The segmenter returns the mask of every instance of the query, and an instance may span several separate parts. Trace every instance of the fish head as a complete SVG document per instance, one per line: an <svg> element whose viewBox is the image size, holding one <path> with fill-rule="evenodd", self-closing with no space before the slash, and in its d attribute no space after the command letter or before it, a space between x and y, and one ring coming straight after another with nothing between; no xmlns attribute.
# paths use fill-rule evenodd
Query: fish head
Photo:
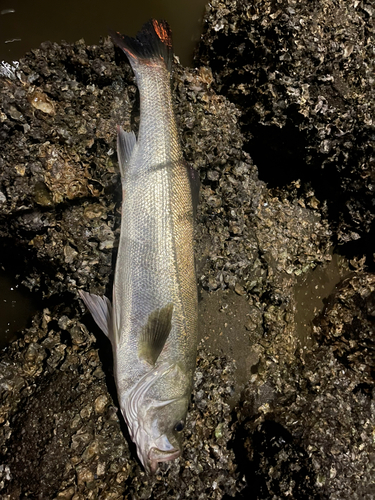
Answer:
<svg viewBox="0 0 375 500"><path fill-rule="evenodd" d="M191 387L190 382L179 366L169 366L162 374L162 370L157 370L153 382L145 387L146 392L138 391L138 402L132 401L134 419L130 422L129 413L124 407L124 417L128 424L131 436L137 447L137 454L147 473L155 473L158 467L158 463L173 460L181 455L182 447L182 432L184 428L190 397ZM136 405L138 411L134 411Z"/></svg>
<svg viewBox="0 0 375 500"><path fill-rule="evenodd" d="M186 397L177 400L159 401L154 401L154 405L150 406L140 422L136 442L138 455L146 471L152 473L156 472L159 462L163 462L173 460L179 457L182 451L182 430L184 429L187 410L189 401Z"/></svg>

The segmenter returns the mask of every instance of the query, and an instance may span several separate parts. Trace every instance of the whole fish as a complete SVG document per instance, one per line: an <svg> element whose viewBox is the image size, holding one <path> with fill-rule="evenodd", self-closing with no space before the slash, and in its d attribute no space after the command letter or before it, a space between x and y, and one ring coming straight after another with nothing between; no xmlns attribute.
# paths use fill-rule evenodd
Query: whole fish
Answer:
<svg viewBox="0 0 375 500"><path fill-rule="evenodd" d="M143 26L135 39L111 32L113 42L126 53L135 74L140 96L140 124L138 138L118 127L117 147L123 191L121 229L113 292L113 310L108 299L84 292L79 293L98 324L111 340L114 358L114 367L119 403L132 439L136 444L139 458L147 472L155 472L159 462L175 459L181 452L181 432L184 427L189 403L196 360L197 340L197 293L193 247L194 216L193 211L192 176L184 161L180 145L172 103L170 79L173 53L170 28L165 21L151 20Z"/></svg>

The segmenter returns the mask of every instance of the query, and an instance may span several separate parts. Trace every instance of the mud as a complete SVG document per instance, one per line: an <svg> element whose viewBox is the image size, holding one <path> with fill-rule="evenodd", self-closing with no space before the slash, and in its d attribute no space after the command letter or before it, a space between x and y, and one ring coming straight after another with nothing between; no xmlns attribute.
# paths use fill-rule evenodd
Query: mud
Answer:
<svg viewBox="0 0 375 500"><path fill-rule="evenodd" d="M118 414L109 343L94 325L76 294L78 288L109 295L119 233L121 195L115 148L115 124L137 131L139 105L131 68L107 39L98 45L46 43L26 56L14 72L0 79L0 233L22 266L22 283L44 297L44 309L0 357L1 437L0 493L3 499L30 498L88 499L153 498L292 498L369 499L373 497L374 290L371 256L366 245L373 233L369 203L372 187L371 77L367 69L368 43L355 43L350 51L332 42L333 29L344 37L354 22L361 23L360 41L372 36L372 10L366 7L327 2L307 6L284 1L248 6L242 2L214 0L207 9L205 31L193 71L175 63L172 87L185 158L201 173L201 196L197 216L196 249L201 344L182 458L162 466L154 479L145 477ZM330 272L333 244L341 242L340 253L349 256L334 277L346 276L326 301L323 312L312 301L307 309L310 316L301 317L300 282L314 283L313 270ZM327 61L344 75L348 86L336 87L337 101L328 100ZM314 175L319 171L326 186L332 181L331 189L320 189ZM271 73L277 76L278 86L270 85ZM314 315L313 329L304 330ZM306 22L311 8L314 22ZM329 140L329 152L320 150ZM323 178L328 169L334 177Z"/></svg>

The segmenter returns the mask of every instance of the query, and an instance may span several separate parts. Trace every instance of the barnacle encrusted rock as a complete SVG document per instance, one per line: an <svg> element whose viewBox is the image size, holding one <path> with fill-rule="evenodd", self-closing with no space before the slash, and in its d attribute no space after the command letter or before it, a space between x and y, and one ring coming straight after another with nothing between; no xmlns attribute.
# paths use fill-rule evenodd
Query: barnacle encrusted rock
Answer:
<svg viewBox="0 0 375 500"><path fill-rule="evenodd" d="M286 185L292 180L300 179L312 185L320 202L326 199L338 242L354 241L362 237L367 244L373 239L374 153L373 139L375 102L373 45L375 32L374 23L375 10L369 2L345 1L300 2L293 0L246 2L239 0L214 0L208 4L202 40L195 61L212 68L214 89L229 98L241 111L241 130L246 139L245 149L249 152L260 170L260 177L275 185Z"/></svg>

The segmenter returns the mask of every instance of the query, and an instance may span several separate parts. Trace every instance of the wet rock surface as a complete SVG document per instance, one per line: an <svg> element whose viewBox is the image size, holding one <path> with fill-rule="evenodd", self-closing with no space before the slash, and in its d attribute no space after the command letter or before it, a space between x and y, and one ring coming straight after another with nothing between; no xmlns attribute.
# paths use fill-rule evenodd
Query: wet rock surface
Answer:
<svg viewBox="0 0 375 500"><path fill-rule="evenodd" d="M371 198L372 186L372 91L368 58L372 33L372 9L361 3L309 4L224 2L212 1L206 13L206 31L199 50L199 67L192 71L175 64L172 87L185 158L198 169L202 181L196 233L197 275L200 293L201 344L182 458L161 466L155 478L147 478L136 459L123 422L118 415L110 346L77 299L77 288L110 295L121 213L121 193L115 148L116 123L137 131L139 116L137 93L130 67L107 39L97 46L46 43L25 56L14 75L0 77L0 233L3 242L2 265L16 265L24 284L45 298L45 307L16 341L2 352L0 360L0 496L5 499L32 498L80 499L161 498L299 498L373 498L374 346L374 277L364 267L372 225ZM350 265L352 274L341 283L315 319L311 346L302 345L296 323L296 282L316 267L329 264L334 240L355 252ZM363 28L353 40L355 22ZM337 43L330 31L335 21Z"/></svg>

